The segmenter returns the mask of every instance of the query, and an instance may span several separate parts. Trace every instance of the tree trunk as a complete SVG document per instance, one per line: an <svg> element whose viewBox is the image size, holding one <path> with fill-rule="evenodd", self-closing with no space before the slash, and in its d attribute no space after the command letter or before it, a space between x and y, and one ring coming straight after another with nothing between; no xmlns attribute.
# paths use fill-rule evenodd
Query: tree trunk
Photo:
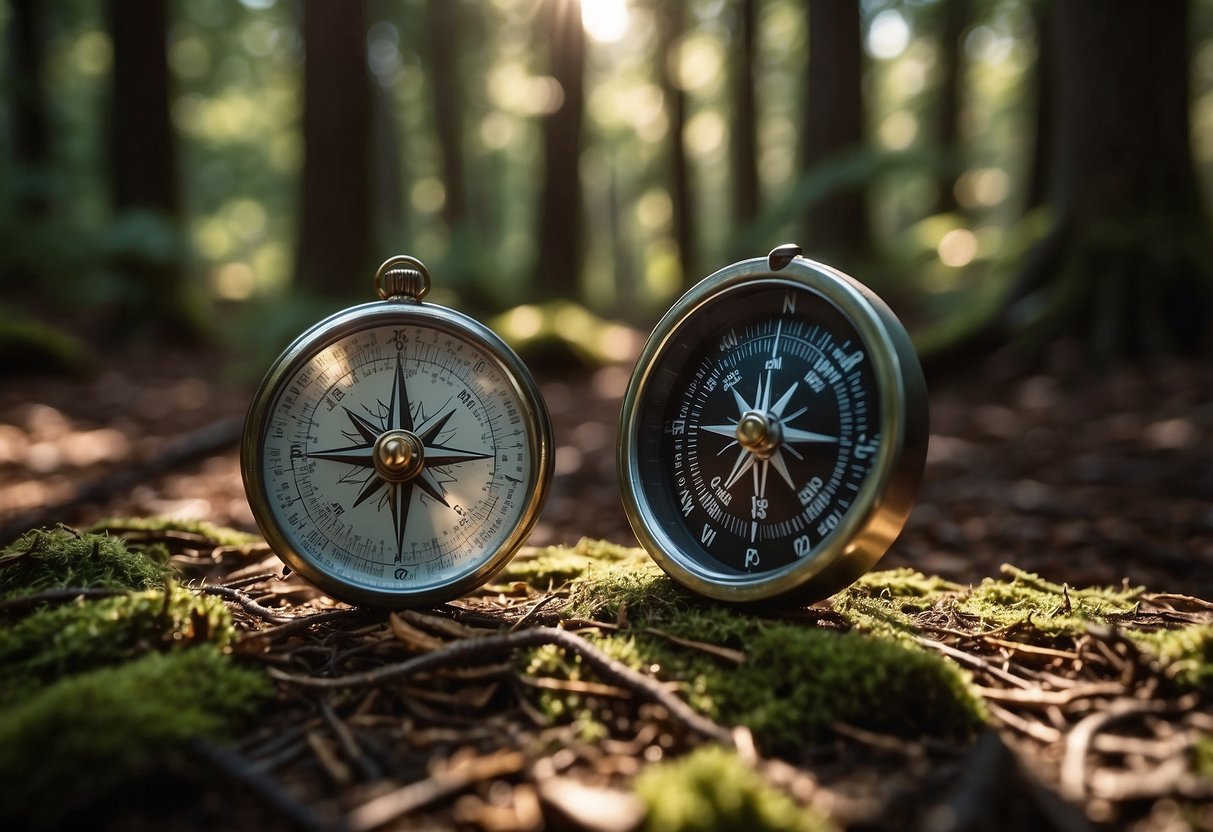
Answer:
<svg viewBox="0 0 1213 832"><path fill-rule="evenodd" d="M428 77L430 82L435 125L442 156L442 175L445 193L442 215L449 227L457 225L466 219L466 201L463 166L462 84L459 63L460 26L459 22L460 4L454 0L429 0L427 14L430 66Z"/></svg>
<svg viewBox="0 0 1213 832"><path fill-rule="evenodd" d="M657 76L665 100L668 120L668 163L673 226L675 241L678 246L683 285L687 288L699 279L697 262L696 233L690 169L686 151L685 136L688 109L686 92L681 87L677 65L680 43L686 27L686 0L667 0L658 4L659 36L657 63Z"/></svg>
<svg viewBox="0 0 1213 832"><path fill-rule="evenodd" d="M127 282L118 297L114 329L120 335L157 329L176 338L195 337L205 328L200 298L192 297L185 273L186 245L182 224L175 137L170 118L170 79L167 61L168 10L166 0L110 0L106 7L113 48L112 84L109 101L109 137L110 187L116 222L108 237L109 266Z"/></svg>
<svg viewBox="0 0 1213 832"><path fill-rule="evenodd" d="M304 0L302 33L305 48L303 133L305 149L296 276L300 285L329 296L364 294L375 265L371 248L371 94L366 62L366 29L362 2L336 3L325 0Z"/></svg>
<svg viewBox="0 0 1213 832"><path fill-rule="evenodd" d="M179 194L176 177L176 151L169 113L169 79L166 51L167 29L167 5L165 0L111 0L108 6L113 46L113 86L110 105L110 150L113 202L118 211L135 207L149 208L174 217L179 215Z"/></svg>
<svg viewBox="0 0 1213 832"><path fill-rule="evenodd" d="M9 29L10 115L14 158L25 183L17 191L15 202L16 213L25 219L42 220L50 212L51 202L47 178L51 154L49 121L42 75L42 63L44 51L44 6L39 0L11 0Z"/></svg>
<svg viewBox="0 0 1213 832"><path fill-rule="evenodd" d="M538 258L532 293L539 297L580 298L582 199L579 164L584 104L585 35L580 16L580 3L575 0L545 0L541 17L549 58L549 73L559 85L562 97L558 107L543 119L543 178L539 207Z"/></svg>
<svg viewBox="0 0 1213 832"><path fill-rule="evenodd" d="M856 151L865 144L862 87L862 37L859 6L849 0L808 0L808 28L809 54L801 147L801 162L804 176L828 164L840 155ZM834 192L811 205L806 212L803 248L810 257L823 259L848 270L866 252L870 237L864 188L856 187Z"/></svg>
<svg viewBox="0 0 1213 832"><path fill-rule="evenodd" d="M961 55L961 42L967 23L967 0L943 0L939 12L942 16L938 49L939 81L935 111L935 142L941 155L941 172L938 178L934 213L955 212L958 207L955 192L957 173L962 164L962 152L960 136L960 126L963 73Z"/></svg>
<svg viewBox="0 0 1213 832"><path fill-rule="evenodd" d="M757 162L758 151L757 132L757 112L755 92L756 59L755 50L756 20L756 0L740 0L737 11L739 16L735 30L737 41L735 48L732 99L730 146L733 175L733 217L737 230L747 225L756 218L760 202Z"/></svg>
<svg viewBox="0 0 1213 832"><path fill-rule="evenodd" d="M1093 356L1111 359L1176 348L1191 350L1210 347L1208 325L1211 311L1209 229L1196 183L1189 142L1188 49L1187 4L1177 2L1146 6L1133 0L1071 0L1054 5L1058 67L1054 143L1056 155L1050 174L1050 196L1058 225L1030 257L1007 320L1037 343L1061 335L1078 335Z"/></svg>
<svg viewBox="0 0 1213 832"><path fill-rule="evenodd" d="M1047 203L1049 174L1052 165L1054 130L1054 93L1056 82L1056 47L1052 4L1041 2L1030 4L1032 16L1035 26L1035 40L1037 48L1037 57L1034 70L1033 88L1035 93L1032 155L1028 172L1024 208L1025 214Z"/></svg>

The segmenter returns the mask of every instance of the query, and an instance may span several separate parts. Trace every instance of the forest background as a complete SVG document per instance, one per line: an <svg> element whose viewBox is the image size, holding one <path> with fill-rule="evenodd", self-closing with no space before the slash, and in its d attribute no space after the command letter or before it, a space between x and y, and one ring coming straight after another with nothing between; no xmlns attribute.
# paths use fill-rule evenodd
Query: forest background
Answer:
<svg viewBox="0 0 1213 832"><path fill-rule="evenodd" d="M496 323L515 344L553 332L598 357L625 359L632 343L620 327L588 326L585 312L647 328L684 288L733 259L759 255L787 239L872 285L908 320L925 355L1027 339L1030 349L1078 329L1090 351L1110 357L1207 346L1209 244L1204 209L1213 178L1213 6L1207 3L1033 2L1026 0L584 0L449 2L59 2L13 1L0 9L7 83L0 130L0 280L4 321L19 356L36 319L111 342L139 338L226 338L259 365L306 323L342 303L366 298L375 265L405 251L425 260L436 280L435 298L483 315L514 309ZM529 306L556 299L579 306Z"/></svg>

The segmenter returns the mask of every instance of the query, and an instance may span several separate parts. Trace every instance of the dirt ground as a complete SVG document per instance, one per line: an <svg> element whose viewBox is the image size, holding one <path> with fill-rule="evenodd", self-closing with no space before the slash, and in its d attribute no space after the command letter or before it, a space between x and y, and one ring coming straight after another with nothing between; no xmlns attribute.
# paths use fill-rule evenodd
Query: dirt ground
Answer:
<svg viewBox="0 0 1213 832"><path fill-rule="evenodd" d="M909 566L963 583L976 583L1007 562L1070 586L1134 584L1213 599L1213 366L1172 361L1158 366L1080 375L1038 375L998 384L967 376L932 381L931 434L925 479L908 527L880 566ZM190 353L110 360L92 380L17 376L0 387L0 528L12 533L42 522L91 523L104 516L168 515L256 531L239 476L236 440L252 386L225 384L222 362ZM628 544L634 541L619 502L615 458L617 419L630 368L619 364L576 376L539 376L555 427L555 478L548 502L530 541L532 545L572 544L584 536Z"/></svg>
<svg viewBox="0 0 1213 832"><path fill-rule="evenodd" d="M963 584L976 584L1008 563L1068 587L1142 585L1155 592L1213 600L1213 366L1169 360L1146 367L1094 373L1062 367L1049 373L996 383L973 375L931 380L931 444L923 486L908 527L879 567L907 566ZM169 515L255 531L238 472L236 441L252 386L227 383L223 363L213 356L164 352L134 361L115 357L92 378L13 377L0 386L0 535L6 539L29 527L59 522L85 526L105 517ZM584 536L635 545L618 498L615 458L616 418L630 368L618 364L575 376L539 374L556 435L555 482L531 544L575 543ZM950 750L929 774L921 749L881 748L879 736L856 740L885 761L864 766L842 753L823 761L817 776L861 781L887 779L882 789L930 787L941 790L972 766L1005 767L1005 747L980 748L958 759ZM1126 815L1087 813L1092 820L1147 829L1175 828L1175 813L1157 804ZM1084 828L1085 819L1040 800L1052 828ZM854 826L888 828L890 819L853 816ZM1019 754L1033 754L1030 747L1012 743Z"/></svg>

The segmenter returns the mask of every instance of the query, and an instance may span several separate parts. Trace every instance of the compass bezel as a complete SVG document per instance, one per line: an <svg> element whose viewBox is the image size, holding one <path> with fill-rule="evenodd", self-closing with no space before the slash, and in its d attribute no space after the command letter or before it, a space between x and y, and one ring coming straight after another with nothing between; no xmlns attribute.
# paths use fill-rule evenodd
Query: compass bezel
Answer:
<svg viewBox="0 0 1213 832"><path fill-rule="evenodd" d="M254 519L274 553L309 582L336 599L363 605L396 609L424 606L459 597L490 580L524 543L538 519L552 478L552 432L549 414L537 384L519 356L490 328L457 310L399 296L346 308L313 325L299 336L277 357L256 391L245 420L241 449L241 474ZM530 451L529 477L517 524L494 551L477 555L468 569L436 582L394 590L371 587L335 573L315 563L294 543L290 534L277 520L271 507L262 460L262 451L273 408L281 393L281 385L316 355L338 341L362 331L384 326L419 326L441 332L474 346L490 358L508 381L518 399Z"/></svg>
<svg viewBox="0 0 1213 832"><path fill-rule="evenodd" d="M703 279L679 299L656 325L639 356L624 397L620 419L617 464L625 513L639 542L666 573L692 591L718 600L745 603L777 599L816 600L832 595L870 569L891 546L907 520L924 469L928 434L928 419L925 381L916 354L904 327L885 303L862 283L833 268L798 255L775 271L769 258L755 258L731 264ZM662 473L643 471L639 456L642 410L648 407L666 408L668 401L650 402L655 374L662 371L663 358L686 338L704 337L707 333L694 333L696 318L707 307L723 301L742 303L750 293L775 287L795 288L815 295L840 313L854 329L870 358L879 400L879 424L882 441L869 472L841 523L802 559L766 573L727 572L708 565L716 557L702 548L698 556L685 550L666 529L669 524L681 524L681 517L658 508L649 490L673 486Z"/></svg>

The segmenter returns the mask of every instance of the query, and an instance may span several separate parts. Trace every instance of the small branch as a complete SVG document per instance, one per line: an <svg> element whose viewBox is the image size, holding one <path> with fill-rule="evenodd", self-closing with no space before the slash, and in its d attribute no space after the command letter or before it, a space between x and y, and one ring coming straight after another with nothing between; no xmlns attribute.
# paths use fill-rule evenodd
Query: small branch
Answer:
<svg viewBox="0 0 1213 832"><path fill-rule="evenodd" d="M204 594L213 595L238 604L245 611L261 619L274 624L287 624L299 620L299 616L282 616L273 610L258 603L247 593L233 587L217 585L199 587L198 591ZM310 618L315 616L306 616Z"/></svg>
<svg viewBox="0 0 1213 832"><path fill-rule="evenodd" d="M673 718L695 733L731 746L733 737L724 727L705 717L663 687L657 680L638 672L611 658L580 636L555 628L535 628L460 641L411 659L372 670L339 677L321 678L289 674L273 668L268 671L272 677L280 681L305 687L334 689L376 685L408 678L452 665L462 665L522 649L553 645L578 655L598 676L627 688L640 698L664 707Z"/></svg>
<svg viewBox="0 0 1213 832"><path fill-rule="evenodd" d="M297 828L310 832L336 832L345 828L343 824L323 817L289 793L273 778L256 768L235 751L202 738L197 738L190 743L190 750L211 768L220 770L233 781L245 785L260 798L275 812L281 815Z"/></svg>

